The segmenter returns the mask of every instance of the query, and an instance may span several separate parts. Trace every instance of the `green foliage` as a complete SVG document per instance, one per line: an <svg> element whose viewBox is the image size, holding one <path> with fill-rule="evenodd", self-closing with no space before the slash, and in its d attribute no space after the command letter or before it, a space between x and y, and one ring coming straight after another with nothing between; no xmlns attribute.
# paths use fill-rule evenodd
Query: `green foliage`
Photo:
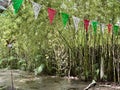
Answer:
<svg viewBox="0 0 120 90"><path fill-rule="evenodd" d="M44 64L42 64L34 70L35 74L36 75L40 74L43 70L44 66Z"/></svg>

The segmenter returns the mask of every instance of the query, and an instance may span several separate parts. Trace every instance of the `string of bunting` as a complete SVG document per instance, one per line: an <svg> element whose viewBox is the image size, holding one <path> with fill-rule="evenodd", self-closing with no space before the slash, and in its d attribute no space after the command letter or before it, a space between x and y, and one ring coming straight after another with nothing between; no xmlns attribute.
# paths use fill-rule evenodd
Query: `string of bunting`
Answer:
<svg viewBox="0 0 120 90"><path fill-rule="evenodd" d="M42 7L43 6L39 4L30 0L30 1L32 4L35 17L35 19L37 19L40 11ZM23 0L12 0L12 3L14 10L15 15L17 13L18 13L19 10L23 2ZM48 10L48 16L50 24L52 24L54 19L57 12L55 9L49 8L48 8L47 12ZM118 35L119 27L118 25L113 25L109 23L107 26L108 30L108 33L111 33L112 31L113 28L113 33L116 35ZM70 16L66 13L62 12L61 14L63 26L65 27L66 26ZM80 18L73 16L72 17L73 21L76 32L78 31L78 27L80 20ZM90 20L85 19L83 20L84 24L84 28L87 33L90 25ZM96 21L92 21L91 23L93 30L94 34L96 34L97 30L98 22ZM104 35L105 24L100 24L101 30ZM0 9L6 10L6 8L5 8L1 6L0 5Z"/></svg>

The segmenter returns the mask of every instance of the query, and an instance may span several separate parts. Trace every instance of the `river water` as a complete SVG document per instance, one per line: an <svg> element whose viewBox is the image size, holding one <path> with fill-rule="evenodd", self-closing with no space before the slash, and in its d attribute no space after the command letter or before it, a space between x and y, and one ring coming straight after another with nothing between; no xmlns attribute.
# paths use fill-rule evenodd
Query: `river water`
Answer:
<svg viewBox="0 0 120 90"><path fill-rule="evenodd" d="M15 88L17 89L15 90L84 90L84 88L90 83L88 82L89 83L83 82L82 82L79 80L71 79L63 78L52 76L41 76L37 77L32 74L24 72L25 71L15 70L11 71L14 72L13 73L13 77L14 83L13 83ZM12 90L10 89L11 87L11 72L10 70L0 70L0 90ZM89 90L120 90L120 89L115 89L103 87L99 87L97 84L96 88L92 89Z"/></svg>

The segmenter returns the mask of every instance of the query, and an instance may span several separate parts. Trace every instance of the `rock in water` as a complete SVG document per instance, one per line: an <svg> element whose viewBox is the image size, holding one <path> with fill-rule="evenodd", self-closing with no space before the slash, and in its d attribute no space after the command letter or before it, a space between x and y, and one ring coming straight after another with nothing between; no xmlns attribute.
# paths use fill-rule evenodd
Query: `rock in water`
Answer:
<svg viewBox="0 0 120 90"><path fill-rule="evenodd" d="M90 88L95 87L96 83L96 81L94 80L83 90L89 90Z"/></svg>

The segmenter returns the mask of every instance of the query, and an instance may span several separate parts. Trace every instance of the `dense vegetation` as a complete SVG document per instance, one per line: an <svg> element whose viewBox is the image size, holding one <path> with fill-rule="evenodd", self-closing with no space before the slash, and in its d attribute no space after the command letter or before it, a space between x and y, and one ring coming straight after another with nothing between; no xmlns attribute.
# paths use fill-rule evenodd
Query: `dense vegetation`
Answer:
<svg viewBox="0 0 120 90"><path fill-rule="evenodd" d="M83 19L96 20L100 23L104 23L106 24L110 23L114 25L120 18L120 2L116 0L56 0L33 0L36 2L41 4L42 6L39 16L37 20L34 19L34 14L30 0L25 0L18 14L13 14L11 5L7 10L0 14L0 68L17 69L32 71L35 71L35 74L37 74L43 70L44 74L52 75L67 76L77 76L84 80L88 80L95 79L100 80L100 75L103 80L115 81L120 81L120 35L110 34L107 31L107 26L105 29L105 33L101 33L101 28L98 26L96 35L93 33L93 29L90 25L88 33L85 32L83 23ZM48 18L47 10L48 6L57 10L57 15L56 15L52 25L50 25ZM66 28L64 28L62 23L61 18L60 12L64 12L70 15L69 21L67 24ZM72 18L72 14L78 17L82 20L79 25L79 29L76 34ZM7 45L8 43L12 43L13 47L8 49ZM102 72L103 73L103 77L99 74Z"/></svg>

